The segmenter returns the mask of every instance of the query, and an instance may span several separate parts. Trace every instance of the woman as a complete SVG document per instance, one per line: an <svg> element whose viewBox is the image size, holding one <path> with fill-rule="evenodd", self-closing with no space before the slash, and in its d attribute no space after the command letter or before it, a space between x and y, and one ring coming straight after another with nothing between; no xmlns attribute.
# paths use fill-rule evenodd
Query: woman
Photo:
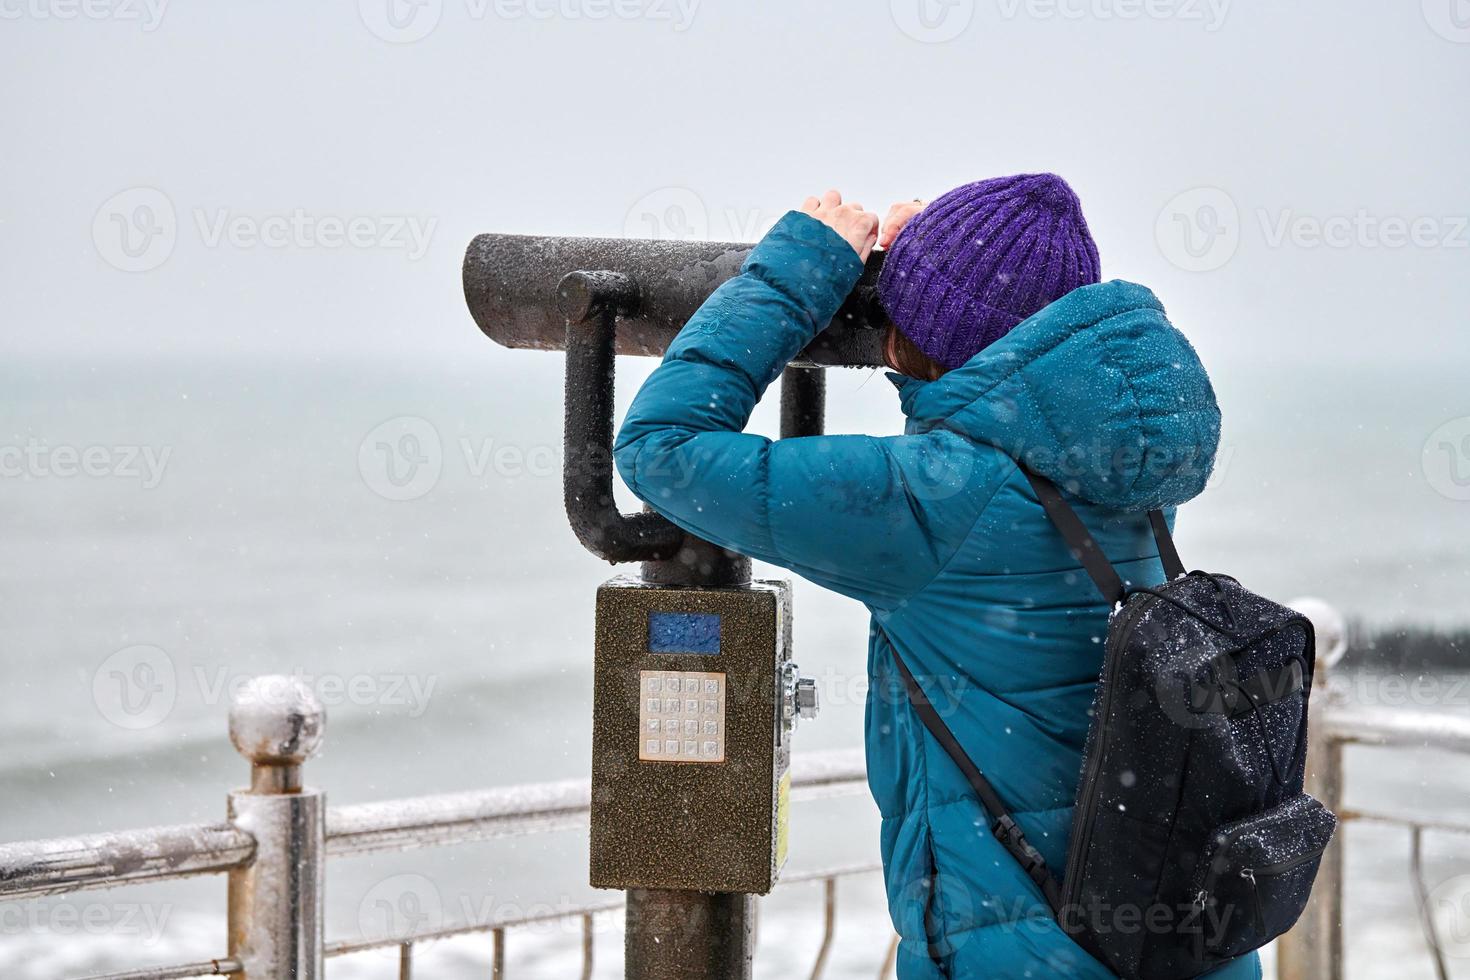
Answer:
<svg viewBox="0 0 1470 980"><path fill-rule="evenodd" d="M1052 174L991 179L959 187L928 205L895 205L881 231L887 253L878 292L891 321L884 347L907 422L902 437L828 436L775 441L741 431L765 389L836 312L881 236L877 217L831 191L785 216L687 324L637 395L616 442L616 461L625 482L657 511L701 538L783 567L865 604L871 613L866 744L870 787L882 814L882 856L901 979L1111 977L1060 930L1036 886L991 835L988 820L962 774L911 710L894 663L899 654L966 750L981 766L1055 876L1064 869L1070 820L1109 610L1045 516L1017 461L1059 484L1129 585L1155 585L1164 579L1144 512L1189 500L1203 489L1214 459L1221 421L1211 385L1195 353L1146 288L1122 281L1100 283L1097 251L1071 187ZM1261 975L1254 954L1215 973L1233 980Z"/></svg>

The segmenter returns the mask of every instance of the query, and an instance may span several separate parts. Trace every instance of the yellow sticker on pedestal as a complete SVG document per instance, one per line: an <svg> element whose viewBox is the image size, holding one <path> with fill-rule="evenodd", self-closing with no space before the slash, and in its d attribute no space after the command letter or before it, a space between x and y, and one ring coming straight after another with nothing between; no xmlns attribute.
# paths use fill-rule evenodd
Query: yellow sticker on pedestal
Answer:
<svg viewBox="0 0 1470 980"><path fill-rule="evenodd" d="M776 865L777 869L781 868L785 863L788 847L791 774L788 770L780 779L778 791L776 837Z"/></svg>

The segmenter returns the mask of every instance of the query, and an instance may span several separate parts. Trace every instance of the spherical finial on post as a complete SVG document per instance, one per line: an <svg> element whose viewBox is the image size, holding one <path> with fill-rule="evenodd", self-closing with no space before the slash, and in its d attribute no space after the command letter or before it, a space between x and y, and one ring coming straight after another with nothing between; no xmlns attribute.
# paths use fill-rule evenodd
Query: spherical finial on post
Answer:
<svg viewBox="0 0 1470 980"><path fill-rule="evenodd" d="M1317 663L1331 670L1346 654L1348 640L1346 623L1341 613L1327 601L1314 597L1300 597L1289 602L1288 606L1305 616L1312 622L1316 637Z"/></svg>
<svg viewBox="0 0 1470 980"><path fill-rule="evenodd" d="M295 792L301 788L300 767L320 746L325 724L325 710L312 690L301 679L280 675L268 675L254 678L241 687L232 698L229 714L229 735L236 750L252 764L252 792L265 793Z"/></svg>

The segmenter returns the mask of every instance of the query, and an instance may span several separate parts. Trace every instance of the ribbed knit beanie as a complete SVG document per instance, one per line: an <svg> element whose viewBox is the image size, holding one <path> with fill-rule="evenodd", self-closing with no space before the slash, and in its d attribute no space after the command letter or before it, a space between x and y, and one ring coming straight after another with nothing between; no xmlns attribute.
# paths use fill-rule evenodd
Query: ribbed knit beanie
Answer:
<svg viewBox="0 0 1470 980"><path fill-rule="evenodd" d="M892 322L924 353L947 369L957 368L1034 313L1078 287L1100 281L1099 256L1074 192L1061 177L1045 173L1009 176L970 183L942 195L915 216L888 249L879 281L879 297Z"/></svg>

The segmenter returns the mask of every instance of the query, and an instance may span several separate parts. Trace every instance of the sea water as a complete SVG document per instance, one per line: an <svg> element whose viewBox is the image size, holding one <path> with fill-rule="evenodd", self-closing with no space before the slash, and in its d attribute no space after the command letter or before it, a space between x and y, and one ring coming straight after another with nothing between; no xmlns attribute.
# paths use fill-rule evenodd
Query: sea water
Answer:
<svg viewBox="0 0 1470 980"><path fill-rule="evenodd" d="M560 494L560 363L553 355L517 354L518 374L487 344L485 363L21 362L0 368L6 414L0 432L0 664L5 676L0 724L0 841L224 818L224 794L248 774L224 735L229 692L255 673L289 672L312 684L329 708L325 746L306 773L337 804L586 775L589 756L592 592L614 570L583 552L566 528ZM1470 458L1456 459L1464 382L1448 369L1407 376L1294 368L1215 371L1227 423L1215 479L1203 498L1181 511L1179 543L1188 565L1228 571L1271 596L1319 595L1368 624L1465 624L1470 507L1455 476L1470 476ZM349 940L389 926L556 910L586 899L584 835L563 833L460 848L334 861L327 883L330 937ZM47 978L223 954L223 881L213 878L8 905L0 919L0 976ZM1356 976L1432 976L1413 915L1404 832L1366 825L1349 829L1349 936ZM857 604L796 583L796 658L822 684L823 715L799 731L798 752L860 744L867 622ZM1356 806L1463 819L1470 767L1454 756L1361 749L1349 753L1349 797ZM798 805L793 820L792 868L876 860L876 818L865 796ZM764 901L759 975L801 975L815 955L820 927L820 887L797 884ZM845 880L830 976L873 976L889 936L877 877ZM897 402L887 382L867 372L832 373L828 431L897 432ZM510 931L511 976L576 976L577 923ZM489 939L482 936L423 948L422 974L448 978L486 975ZM1402 710L1467 712L1465 686L1450 675L1392 693ZM1451 893L1470 870L1470 842L1430 834L1425 875ZM333 962L333 977L393 976L394 956L372 953ZM599 976L618 976L617 916L598 919ZM1389 689L1361 662L1355 698L1390 703ZM620 406L648 364L621 361ZM763 405L754 426L770 432L775 414Z"/></svg>

